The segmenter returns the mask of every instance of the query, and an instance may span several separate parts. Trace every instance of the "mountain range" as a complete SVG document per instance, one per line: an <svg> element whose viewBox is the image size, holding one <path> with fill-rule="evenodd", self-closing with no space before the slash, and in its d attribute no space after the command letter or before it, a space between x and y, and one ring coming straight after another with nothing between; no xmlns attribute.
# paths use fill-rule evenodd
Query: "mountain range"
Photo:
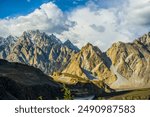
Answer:
<svg viewBox="0 0 150 117"><path fill-rule="evenodd" d="M63 83L70 85L75 85L79 83L91 83L101 88L105 89L105 91L112 91L109 89L120 90L124 90L144 88L150 88L150 33L146 34L130 43L117 42L113 44L106 52L102 52L99 48L89 43L80 49L73 44L68 40L63 43L53 34L48 36L45 32L42 33L38 30L35 31L26 31L19 37L8 36L7 38L0 37L0 58L7 60L11 62L17 62L38 68L43 71L46 75L50 76L54 80L58 82Z"/></svg>
<svg viewBox="0 0 150 117"><path fill-rule="evenodd" d="M63 43L57 38L52 34L53 35L48 35L44 33L39 32L39 30L35 30L37 31L31 31L23 32L22 36L18 37L16 37L10 36L5 39L1 38L1 42L2 40L4 44L0 45L0 58L8 60L12 62L18 62L34 66L41 69L44 73L48 74L52 74L55 71L59 71L63 69L68 63L68 62L73 55L79 51L79 49L75 46L68 40L67 41Z"/></svg>

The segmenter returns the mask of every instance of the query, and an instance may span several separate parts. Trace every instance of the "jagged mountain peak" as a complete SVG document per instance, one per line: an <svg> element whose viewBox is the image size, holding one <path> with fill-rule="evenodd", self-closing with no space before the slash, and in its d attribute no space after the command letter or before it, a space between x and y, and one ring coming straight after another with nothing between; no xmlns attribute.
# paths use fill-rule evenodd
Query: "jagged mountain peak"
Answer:
<svg viewBox="0 0 150 117"><path fill-rule="evenodd" d="M47 44L51 44L49 45L54 44L62 44L62 42L53 34L49 35L44 32L40 32L39 30L27 30L29 31L24 31L23 34L18 38L22 41L19 42L30 41L35 44L38 45L43 44L41 45L45 44L43 45Z"/></svg>
<svg viewBox="0 0 150 117"><path fill-rule="evenodd" d="M143 44L145 45L150 44L150 32L147 34L145 34L138 39L138 41L139 41Z"/></svg>
<svg viewBox="0 0 150 117"><path fill-rule="evenodd" d="M82 48L93 48L94 46L90 43L89 42Z"/></svg>
<svg viewBox="0 0 150 117"><path fill-rule="evenodd" d="M3 46L7 46L15 43L17 39L18 38L11 35L9 35L9 36L5 38L1 37L0 38L0 46L5 45Z"/></svg>
<svg viewBox="0 0 150 117"><path fill-rule="evenodd" d="M47 37L49 36L44 32L41 32L38 30L27 30L29 31L24 31L22 35L20 36L23 37L29 37L33 40L37 38L39 39L43 39L41 38L44 37L42 38Z"/></svg>
<svg viewBox="0 0 150 117"><path fill-rule="evenodd" d="M139 46L137 47L141 50L142 48L142 52L144 48L145 51L149 51L150 53L150 32L146 34L145 34L139 38L134 41L133 44L137 46Z"/></svg>
<svg viewBox="0 0 150 117"><path fill-rule="evenodd" d="M17 37L10 35L6 38L6 39L9 44L12 44L16 42L17 41Z"/></svg>
<svg viewBox="0 0 150 117"><path fill-rule="evenodd" d="M112 44L111 49L112 47L115 48L120 48L125 47L126 43L119 41L117 42Z"/></svg>
<svg viewBox="0 0 150 117"><path fill-rule="evenodd" d="M70 40L66 40L63 44L63 45L68 47L70 49L74 50L78 52L79 50L79 48L73 44Z"/></svg>
<svg viewBox="0 0 150 117"><path fill-rule="evenodd" d="M42 33L38 30L26 30L28 31L24 31L22 35L41 35Z"/></svg>
<svg viewBox="0 0 150 117"><path fill-rule="evenodd" d="M15 39L17 37L15 37L11 35L10 35L6 38L9 39Z"/></svg>
<svg viewBox="0 0 150 117"><path fill-rule="evenodd" d="M93 46L91 43L87 43L83 48L82 46L80 53L84 53L89 54L90 52L91 56L93 54L99 55L99 57L102 53L102 52L97 46Z"/></svg>
<svg viewBox="0 0 150 117"><path fill-rule="evenodd" d="M137 44L141 44L145 46L150 45L150 32L146 34L145 34L139 38L134 40L133 43L126 43L119 41L111 45L113 46L110 48L115 47L122 48L127 46L130 45Z"/></svg>
<svg viewBox="0 0 150 117"><path fill-rule="evenodd" d="M49 37L54 41L55 40L60 44L62 44L61 40L57 38L54 34L49 35Z"/></svg>
<svg viewBox="0 0 150 117"><path fill-rule="evenodd" d="M32 65L38 68L39 68L46 73L49 74L53 73L55 71L63 69L68 63L69 62L72 55L78 52L74 45L71 43L69 43L65 45L53 34L49 35L44 32L40 32L39 30L31 30L29 31L24 31L22 35L20 37L16 37L16 39L15 43L11 44L9 43L7 44L4 43L3 39L4 38L0 39L0 43L2 39L2 41L4 44L5 45L0 46L1 51L0 52L0 58L6 59L10 61L17 62L19 62ZM8 37L7 41L13 39L13 37L11 36L9 37Z"/></svg>
<svg viewBox="0 0 150 117"><path fill-rule="evenodd" d="M83 46L81 50L88 49L94 49L92 50L98 49L100 50L97 46L93 46L91 43L87 43L84 47Z"/></svg>
<svg viewBox="0 0 150 117"><path fill-rule="evenodd" d="M26 31L29 33L36 34L41 34L40 30L36 29L38 30L30 30Z"/></svg>
<svg viewBox="0 0 150 117"><path fill-rule="evenodd" d="M105 64L103 58L103 54L99 48L95 46L94 47L91 43L87 43L75 56L73 56L70 62L66 68L65 70L64 68L63 74L72 74L85 80L86 79L93 80L95 79L103 82L103 81L108 84L109 84L116 80L116 77L111 73L109 69Z"/></svg>
<svg viewBox="0 0 150 117"><path fill-rule="evenodd" d="M69 40L66 40L64 43L64 45L68 45L69 43L69 45L73 43Z"/></svg>
<svg viewBox="0 0 150 117"><path fill-rule="evenodd" d="M111 69L117 76L118 80L114 83L113 82L112 88L121 87L125 88L142 87L146 87L148 86L149 78L150 68L149 70L150 54L150 33L146 34L145 34L131 43L124 43L122 42L114 43L111 48L108 49L106 53L107 53L107 55L111 61L112 65L111 64Z"/></svg>

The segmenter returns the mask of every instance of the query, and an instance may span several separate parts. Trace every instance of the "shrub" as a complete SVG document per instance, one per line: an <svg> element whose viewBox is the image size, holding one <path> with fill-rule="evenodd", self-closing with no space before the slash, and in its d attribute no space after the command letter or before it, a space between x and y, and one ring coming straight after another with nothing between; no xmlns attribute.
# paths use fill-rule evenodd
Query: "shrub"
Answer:
<svg viewBox="0 0 150 117"><path fill-rule="evenodd" d="M72 100L73 98L71 94L71 92L69 88L68 89L64 83L63 85L64 96L64 100Z"/></svg>

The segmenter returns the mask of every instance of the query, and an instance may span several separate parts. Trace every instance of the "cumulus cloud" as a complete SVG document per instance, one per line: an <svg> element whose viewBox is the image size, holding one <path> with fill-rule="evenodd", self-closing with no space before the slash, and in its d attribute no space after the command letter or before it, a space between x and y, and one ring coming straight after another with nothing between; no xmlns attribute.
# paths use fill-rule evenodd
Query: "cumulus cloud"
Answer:
<svg viewBox="0 0 150 117"><path fill-rule="evenodd" d="M104 32L105 31L105 27L100 25L98 26L94 24L92 24L91 27L95 30L99 32Z"/></svg>
<svg viewBox="0 0 150 117"><path fill-rule="evenodd" d="M133 34L138 33L141 35L141 34L146 32L150 30L150 19L149 21L150 17L150 0L137 0L139 1L133 0L129 0L129 5L126 11L124 8L124 14L127 14L124 17L124 25L121 25L131 32L133 32Z"/></svg>
<svg viewBox="0 0 150 117"><path fill-rule="evenodd" d="M62 33L61 38L68 38L74 40L78 40L77 46L81 47L87 43L88 42L98 46L99 47L104 50L109 47L112 43L121 39L124 39L124 41L129 41L129 39L126 35L121 33L117 31L118 23L118 19L116 16L116 12L114 8L107 9L95 7L93 7L97 5L93 3L92 4L90 3L85 7L78 9L75 10L70 14L69 19L76 22L77 25L69 30Z"/></svg>
<svg viewBox="0 0 150 117"><path fill-rule="evenodd" d="M117 41L129 42L141 35L142 35L150 30L150 0L119 0L121 1L115 0L89 0L85 6L75 8L67 13L65 13L58 8L55 4L51 2L46 4L41 5L39 9L37 9L33 12L25 16L21 16L13 18L4 19L0 20L0 34L1 36L10 34L16 35L20 35L23 31L28 30L33 30L38 29L45 32L50 33L55 33L61 39L69 39L80 48L88 42L92 43L93 45L97 45L100 49L105 50L112 45L111 44ZM107 4L105 5L101 2L106 2Z"/></svg>
<svg viewBox="0 0 150 117"><path fill-rule="evenodd" d="M21 35L23 31L29 30L33 30L38 29L45 32L50 33L56 33L58 34L63 32L64 31L68 31L70 27L72 27L76 24L73 22L68 20L66 16L64 14L56 5L51 2L46 4L41 5L39 9L35 9L35 11L25 16L21 16L17 17L4 19L0 20L0 32L1 36L6 36L9 34L7 33L14 35Z"/></svg>
<svg viewBox="0 0 150 117"><path fill-rule="evenodd" d="M137 37L142 35L150 30L150 19L149 21L150 15L150 0L128 0L126 1L122 0L122 2L115 2L111 7L111 3L117 0L112 0L112 2L109 0L105 0L110 3L107 8L99 7L99 3L100 4L101 4L100 0L96 0L92 1L92 0L88 2L88 4L84 7L76 9L70 14L69 19L73 21L76 21L77 25L69 30L62 33L60 37L63 38L68 38L73 40L79 40L75 42L77 46L81 47L87 43L88 42L98 46L99 47L103 50L109 49L107 48L110 47L112 43L119 41L128 42L132 41Z"/></svg>

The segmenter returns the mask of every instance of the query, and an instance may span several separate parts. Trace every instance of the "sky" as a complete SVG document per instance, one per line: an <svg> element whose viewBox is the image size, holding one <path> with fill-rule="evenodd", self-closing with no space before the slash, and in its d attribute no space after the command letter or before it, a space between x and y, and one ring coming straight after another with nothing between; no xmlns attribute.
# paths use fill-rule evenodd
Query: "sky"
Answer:
<svg viewBox="0 0 150 117"><path fill-rule="evenodd" d="M118 41L127 42L131 42L138 37L150 31L150 0L0 0L0 36L7 37L8 35L19 36L25 31L30 30L35 30L39 29L41 32L45 32L48 34L54 34L63 41L68 39L72 41L76 45L80 48L84 46L85 44L89 42L99 47L103 51L107 50L113 43Z"/></svg>

